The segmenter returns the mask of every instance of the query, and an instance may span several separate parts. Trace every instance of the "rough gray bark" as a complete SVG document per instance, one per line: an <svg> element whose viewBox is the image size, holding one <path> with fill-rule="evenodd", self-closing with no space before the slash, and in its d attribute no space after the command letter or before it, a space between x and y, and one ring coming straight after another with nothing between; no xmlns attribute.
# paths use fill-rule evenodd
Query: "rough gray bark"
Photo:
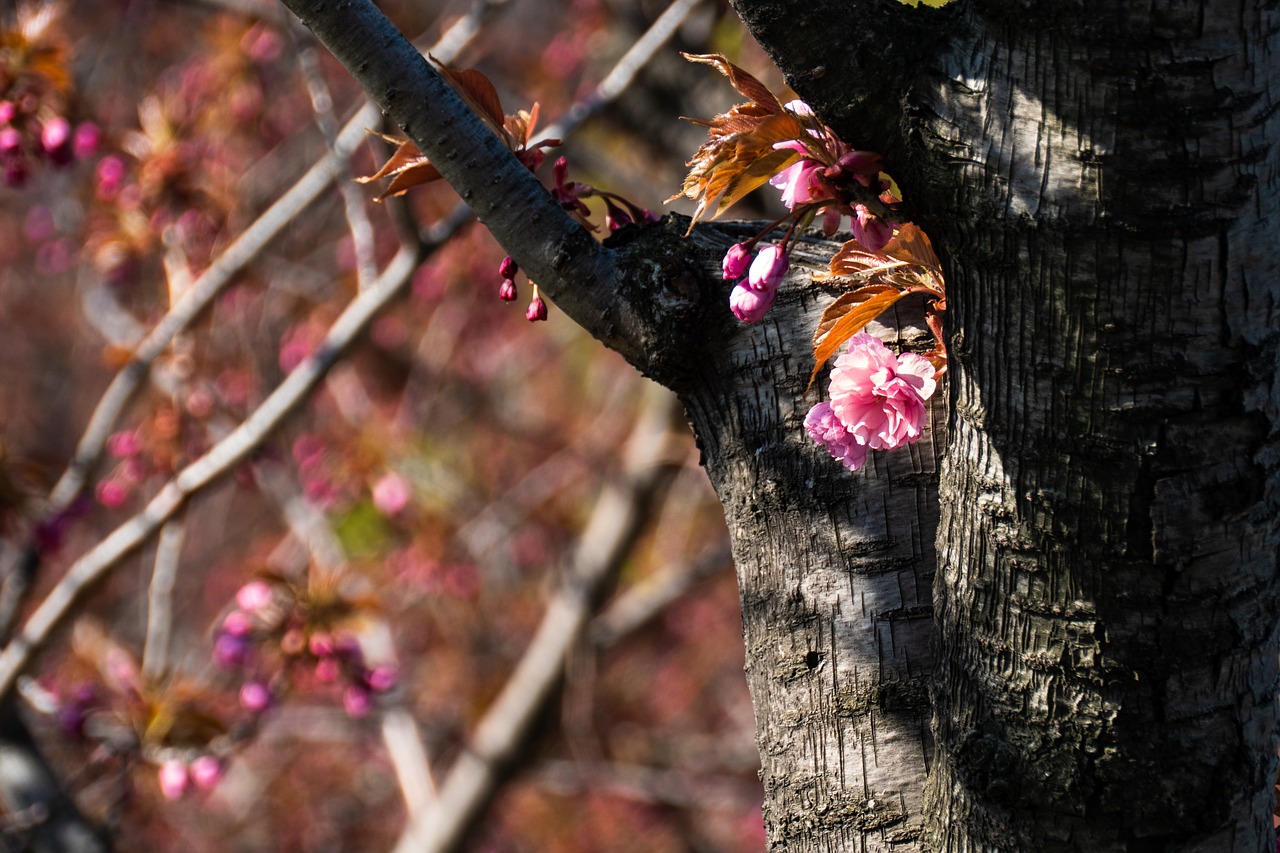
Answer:
<svg viewBox="0 0 1280 853"><path fill-rule="evenodd" d="M933 699L938 748L929 788L930 839L940 850L1271 850L1271 783L1275 776L1276 606L1280 504L1277 362L1280 244L1277 239L1277 9L1271 2L1041 3L974 1L935 15L948 41L920 37L917 57L895 100L908 106L879 145L910 152L914 179L903 187L945 254L950 300L952 436L943 468L937 627L940 658ZM787 67L792 84L842 117L860 98L893 87L877 58L855 51L816 81L803 65ZM769 3L741 2L758 35L785 64L797 40L824 38L781 26ZM838 104L841 79L855 96Z"/></svg>
<svg viewBox="0 0 1280 853"><path fill-rule="evenodd" d="M949 450L936 488L937 431L910 452L875 456L875 470L849 477L802 436L808 335L827 297L797 270L765 324L741 328L728 316L717 260L732 238L710 226L681 242L677 222L626 233L604 250L589 243L511 161L470 133L452 97L366 3L288 2L461 191L510 252L577 321L683 397L734 536L772 847L801 850L1265 850L1272 841L1267 806L1274 774L1277 554L1280 549L1280 386L1276 386L1280 292L1276 167L1277 27L1275 2L965 2L934 12L885 0L735 3L797 90L850 141L888 153L917 220L935 237L949 276L952 366ZM938 559L933 753L923 722L930 576Z"/></svg>

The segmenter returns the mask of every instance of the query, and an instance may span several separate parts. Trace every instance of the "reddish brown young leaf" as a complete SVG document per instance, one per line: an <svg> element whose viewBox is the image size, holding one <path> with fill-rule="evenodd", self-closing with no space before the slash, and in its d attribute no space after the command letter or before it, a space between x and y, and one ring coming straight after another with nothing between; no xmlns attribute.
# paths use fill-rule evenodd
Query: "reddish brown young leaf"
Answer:
<svg viewBox="0 0 1280 853"><path fill-rule="evenodd" d="M382 139L397 145L397 149L384 165L373 175L354 178L358 183L367 183L391 176L393 179L388 187L376 200L380 201L400 195L413 187L439 180L441 175L422 153L412 141L378 133Z"/></svg>
<svg viewBox="0 0 1280 853"><path fill-rule="evenodd" d="M890 242L881 249L881 253L910 264L916 264L937 275L941 280L941 269L940 262L932 247L931 242L923 230L911 223L905 223L900 226Z"/></svg>
<svg viewBox="0 0 1280 853"><path fill-rule="evenodd" d="M782 113L782 105L766 86L747 72L731 63L721 54L698 55L681 53L688 61L711 65L729 78L731 83L738 92L766 109L771 113Z"/></svg>
<svg viewBox="0 0 1280 853"><path fill-rule="evenodd" d="M505 117L499 97L494 86L484 74L473 69L453 69L439 62L432 57L451 84L475 110L482 117L500 134L505 134Z"/></svg>
<svg viewBox="0 0 1280 853"><path fill-rule="evenodd" d="M889 285L872 284L842 295L824 311L814 335L813 340L815 363L809 382L810 386L823 365L843 344L908 292Z"/></svg>

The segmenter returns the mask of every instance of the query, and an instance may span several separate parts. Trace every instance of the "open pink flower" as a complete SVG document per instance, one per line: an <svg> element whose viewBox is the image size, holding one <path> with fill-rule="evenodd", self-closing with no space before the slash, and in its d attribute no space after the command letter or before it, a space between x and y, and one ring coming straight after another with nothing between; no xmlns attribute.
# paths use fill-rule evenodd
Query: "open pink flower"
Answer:
<svg viewBox="0 0 1280 853"><path fill-rule="evenodd" d="M935 390L934 368L926 359L911 352L898 357L875 337L863 332L851 338L847 351L836 360L830 384L831 409L858 443L874 449L892 449L915 440L921 435L927 414L924 403Z"/></svg>
<svg viewBox="0 0 1280 853"><path fill-rule="evenodd" d="M788 167L770 179L770 184L782 191L781 200L788 209L792 209L798 204L803 204L830 197L819 181L825 167L819 162L808 159L803 159Z"/></svg>
<svg viewBox="0 0 1280 853"><path fill-rule="evenodd" d="M868 449L864 444L859 444L833 411L829 403L822 401L813 407L806 417L804 425L812 439L826 449L832 457L840 461L848 470L856 470L865 464L868 454Z"/></svg>

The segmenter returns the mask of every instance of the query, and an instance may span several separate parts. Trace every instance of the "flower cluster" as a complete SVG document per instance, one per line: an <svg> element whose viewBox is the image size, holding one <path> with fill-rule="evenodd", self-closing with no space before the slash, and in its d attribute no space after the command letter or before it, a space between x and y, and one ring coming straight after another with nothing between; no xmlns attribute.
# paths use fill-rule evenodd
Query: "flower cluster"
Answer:
<svg viewBox="0 0 1280 853"><path fill-rule="evenodd" d="M0 31L0 166L6 186L19 186L25 182L35 162L41 159L59 167L90 157L97 151L102 133L94 122L84 122L74 127L65 116L70 92L70 74L66 39L61 27L63 8L57 4L28 4L19 5L14 26Z"/></svg>
<svg viewBox="0 0 1280 853"><path fill-rule="evenodd" d="M235 608L226 614L213 644L213 660L221 669L243 669L247 675L239 691L240 706L257 715L269 709L283 690L299 683L340 690L343 707L352 718L365 717L372 708L374 695L390 691L398 681L397 670L389 664L368 664L355 634L344 626L354 616L357 606L341 597L331 585L322 582L303 586L279 579L250 581L237 591Z"/></svg>
<svg viewBox="0 0 1280 853"><path fill-rule="evenodd" d="M777 287L788 267L788 248L796 231L821 215L824 231L829 236L836 232L847 215L856 242L870 253L880 251L894 235L893 225L879 218L862 200L879 193L884 206L896 201L889 192L891 183L881 176L882 159L879 154L851 149L814 118L812 110L802 101L794 100L781 107L805 135L773 144L773 151L797 155L786 158L795 161L769 179L769 183L781 191L781 200L790 212L750 240L732 246L723 258L724 280L738 280L730 295L730 309L741 322L754 323L762 319L773 303ZM780 245L769 245L753 255L755 244L768 232L788 219L792 222Z"/></svg>
<svg viewBox="0 0 1280 853"><path fill-rule="evenodd" d="M846 352L836 359L829 387L830 403L820 402L811 409L805 420L805 427L812 439L852 471L864 466L870 449L890 450L915 441L921 436L927 416L925 402L936 390L935 370L928 360L914 353L896 355L878 339L864 332L851 337Z"/></svg>

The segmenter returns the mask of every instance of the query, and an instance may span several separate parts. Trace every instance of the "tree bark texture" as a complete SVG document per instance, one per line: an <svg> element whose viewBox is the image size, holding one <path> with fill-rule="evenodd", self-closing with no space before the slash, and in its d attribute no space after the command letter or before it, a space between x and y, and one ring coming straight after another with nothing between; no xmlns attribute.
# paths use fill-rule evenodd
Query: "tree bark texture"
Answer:
<svg viewBox="0 0 1280 853"><path fill-rule="evenodd" d="M806 392L813 361L808 341L822 311L838 293L812 281L811 274L824 268L839 244L810 238L792 252L792 268L766 321L751 327L737 322L727 310L728 283L720 282L720 259L729 245L755 231L703 226L685 243L699 254L699 279L710 283L701 345L686 354L687 370L673 381L690 417L708 474L722 503L730 531L742 605L747 677L755 708L769 846L780 850L875 851L915 849L924 828L923 784L932 749L928 718L928 681L933 664L930 646L931 588L936 557L937 458L941 443L941 395L932 401L933 422L917 444L896 453L873 453L867 468L851 474L808 438L802 421L824 387L826 373ZM920 306L909 301L871 329L899 349L931 349ZM684 220L669 223L667 237L651 229L618 249L628 256L645 256L660 250L641 248L680 232Z"/></svg>
<svg viewBox="0 0 1280 853"><path fill-rule="evenodd" d="M1276 617L1280 502L1278 354L1280 290L1276 99L1280 92L1275 4L1202 2L1090 3L1081 11L1091 27L1011 28L1007 8L975 6L926 105L929 141L952 161L940 168L961 191L943 199L954 313L953 438L943 470L938 629L940 664L934 703L940 754L929 787L938 849L1271 851L1277 680Z"/></svg>
<svg viewBox="0 0 1280 853"><path fill-rule="evenodd" d="M1270 806L1275 769L1276 617L1280 503L1277 360L1280 248L1277 238L1277 8L1265 2L975 2L948 7L935 17L948 41L924 39L898 98L907 108L878 144L911 153L904 190L941 249L948 273L952 417L941 485L937 633L939 669L933 692L937 753L928 788L929 840L938 850L1272 850ZM784 70L802 96L811 88L838 118L866 92L886 91L903 69L855 52L815 80L812 60ZM771 3L744 3L747 19L785 65L802 33L783 33ZM831 94L852 79L845 105Z"/></svg>

